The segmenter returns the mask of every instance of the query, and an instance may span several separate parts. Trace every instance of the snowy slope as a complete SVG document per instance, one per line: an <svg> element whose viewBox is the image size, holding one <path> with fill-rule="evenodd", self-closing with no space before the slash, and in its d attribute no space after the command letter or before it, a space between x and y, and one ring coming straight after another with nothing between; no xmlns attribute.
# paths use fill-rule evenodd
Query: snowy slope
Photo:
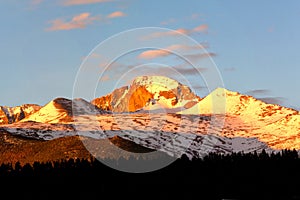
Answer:
<svg viewBox="0 0 300 200"><path fill-rule="evenodd" d="M281 149L286 148L291 149L295 148L300 150L300 116L298 111L280 106L281 105L268 104L262 101L256 99L250 96L243 95L236 92L232 92L222 88L218 88L199 102L199 103L189 109L179 112L181 114L195 115L202 114L221 114L225 115L225 124L221 135L228 137L254 137L267 144L274 149Z"/></svg>
<svg viewBox="0 0 300 200"><path fill-rule="evenodd" d="M103 111L102 111L90 103L82 99L74 99L73 101L68 99L62 98L56 98L43 107L37 112L33 114L22 120L22 122L26 122L31 121L45 123L56 123L67 124L73 122L73 115L95 114L108 113Z"/></svg>
<svg viewBox="0 0 300 200"><path fill-rule="evenodd" d="M22 122L30 121L46 123L67 123L72 121L72 101L67 99L61 98L57 98L50 102L45 106L42 108L37 112L22 120Z"/></svg>
<svg viewBox="0 0 300 200"><path fill-rule="evenodd" d="M255 138L232 138L210 133L210 117L184 116L173 114L162 115L160 114L153 114L150 116L147 114L107 114L95 116L82 115L76 116L72 124L55 124L32 122L21 122L9 125L0 126L0 130L15 135L42 140L50 140L62 137L78 135L98 139L113 138L111 137L118 136L146 147L164 152L172 156L179 157L184 154L191 158L194 157L201 157L210 152L227 153L235 151L241 151L250 152L255 150L259 151L263 149L272 150L264 143L259 141Z"/></svg>
<svg viewBox="0 0 300 200"><path fill-rule="evenodd" d="M218 88L211 93L194 106L190 108L180 112L180 114L222 114L238 116L243 118L244 122L255 120L255 121L274 122L279 120L290 114L298 116L299 112L292 109L286 108L278 105L270 104L265 103L250 96L242 95L237 92L233 92L222 88Z"/></svg>

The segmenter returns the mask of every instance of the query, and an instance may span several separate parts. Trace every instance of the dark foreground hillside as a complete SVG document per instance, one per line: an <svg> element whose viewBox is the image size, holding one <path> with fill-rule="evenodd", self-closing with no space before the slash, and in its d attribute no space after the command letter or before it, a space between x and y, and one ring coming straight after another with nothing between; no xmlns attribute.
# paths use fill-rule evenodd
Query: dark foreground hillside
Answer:
<svg viewBox="0 0 300 200"><path fill-rule="evenodd" d="M39 163L29 164L22 166L18 163L14 165L8 164L4 164L0 167L1 193L3 194L8 193L11 198L16 197L21 198L55 199L63 197L70 199L74 198L87 199L107 199L106 195L112 198L121 196L123 198L129 197L142 199L146 198L151 198L160 199L164 198L169 199L175 197L199 199L300 199L300 160L296 151L282 151L281 153L269 155L265 153L257 154L235 154L223 156L215 154L211 154L203 159L190 161L184 156L165 168L154 172L139 174L133 174L116 171L104 165L95 159L72 159L55 162ZM119 159L118 163L135 162L141 162L130 158L129 160ZM151 164L150 161L142 161Z"/></svg>

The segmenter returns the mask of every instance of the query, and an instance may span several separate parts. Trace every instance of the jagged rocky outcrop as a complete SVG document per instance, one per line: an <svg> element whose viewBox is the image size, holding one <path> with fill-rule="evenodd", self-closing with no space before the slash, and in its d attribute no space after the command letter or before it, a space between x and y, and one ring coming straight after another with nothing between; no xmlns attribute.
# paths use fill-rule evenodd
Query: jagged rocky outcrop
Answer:
<svg viewBox="0 0 300 200"><path fill-rule="evenodd" d="M12 107L0 106L0 124L11 124L20 121L25 118L41 109L41 106L34 104L27 104L19 106L15 107Z"/></svg>
<svg viewBox="0 0 300 200"><path fill-rule="evenodd" d="M143 76L135 78L132 82L131 85L119 88L113 91L112 93L102 97L94 99L92 103L101 109L116 112L134 112L142 109L149 110L161 109L188 108L194 105L200 101L200 97L199 97L191 91L189 87L180 83L175 80L166 77L160 76Z"/></svg>

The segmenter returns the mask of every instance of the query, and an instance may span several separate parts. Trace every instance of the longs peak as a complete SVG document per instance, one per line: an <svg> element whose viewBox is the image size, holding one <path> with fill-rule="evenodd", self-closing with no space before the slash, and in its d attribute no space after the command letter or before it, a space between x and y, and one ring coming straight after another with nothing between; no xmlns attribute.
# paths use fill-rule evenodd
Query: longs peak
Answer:
<svg viewBox="0 0 300 200"><path fill-rule="evenodd" d="M134 79L130 85L114 90L112 93L102 97L94 99L92 103L101 109L107 110L115 112L133 112L137 111L141 109L147 109L149 110L161 108L170 109L182 107L190 107L194 105L200 101L200 97L193 93L188 86L182 84L177 81L167 77L159 76L142 76Z"/></svg>

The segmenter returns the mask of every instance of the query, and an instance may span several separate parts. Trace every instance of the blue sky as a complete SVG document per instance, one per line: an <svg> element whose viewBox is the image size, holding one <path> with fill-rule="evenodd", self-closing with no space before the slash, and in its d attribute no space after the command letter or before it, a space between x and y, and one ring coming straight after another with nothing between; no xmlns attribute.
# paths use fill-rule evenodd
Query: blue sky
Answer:
<svg viewBox="0 0 300 200"><path fill-rule="evenodd" d="M99 43L112 36L126 30L144 27L159 27L185 31L196 41L207 46L207 51L220 71L226 88L294 108L300 108L300 94L298 88L300 84L300 58L299 54L300 38L300 27L298 21L300 17L300 2L296 0L286 1L257 0L247 1L230 0L226 1L209 0L205 1L196 0L178 1L167 0L161 1L113 0L7 0L3 0L0 7L0 28L1 88L0 105L14 106L26 103L35 103L43 105L56 97L63 97L72 98L73 87L76 75L84 59ZM173 55L141 60L139 56L145 51L141 50L121 59L124 65L135 65L143 63L160 63L176 65L176 59ZM103 95L111 91L109 85L116 80L108 76L121 72L112 70L102 81L103 86L97 89L96 95ZM208 93L199 89L198 95L204 96ZM110 48L116 48L120 45L127 45L126 41ZM103 58L99 55L96 62L103 62ZM191 77L191 82L203 81ZM166 34L161 39L173 37Z"/></svg>

